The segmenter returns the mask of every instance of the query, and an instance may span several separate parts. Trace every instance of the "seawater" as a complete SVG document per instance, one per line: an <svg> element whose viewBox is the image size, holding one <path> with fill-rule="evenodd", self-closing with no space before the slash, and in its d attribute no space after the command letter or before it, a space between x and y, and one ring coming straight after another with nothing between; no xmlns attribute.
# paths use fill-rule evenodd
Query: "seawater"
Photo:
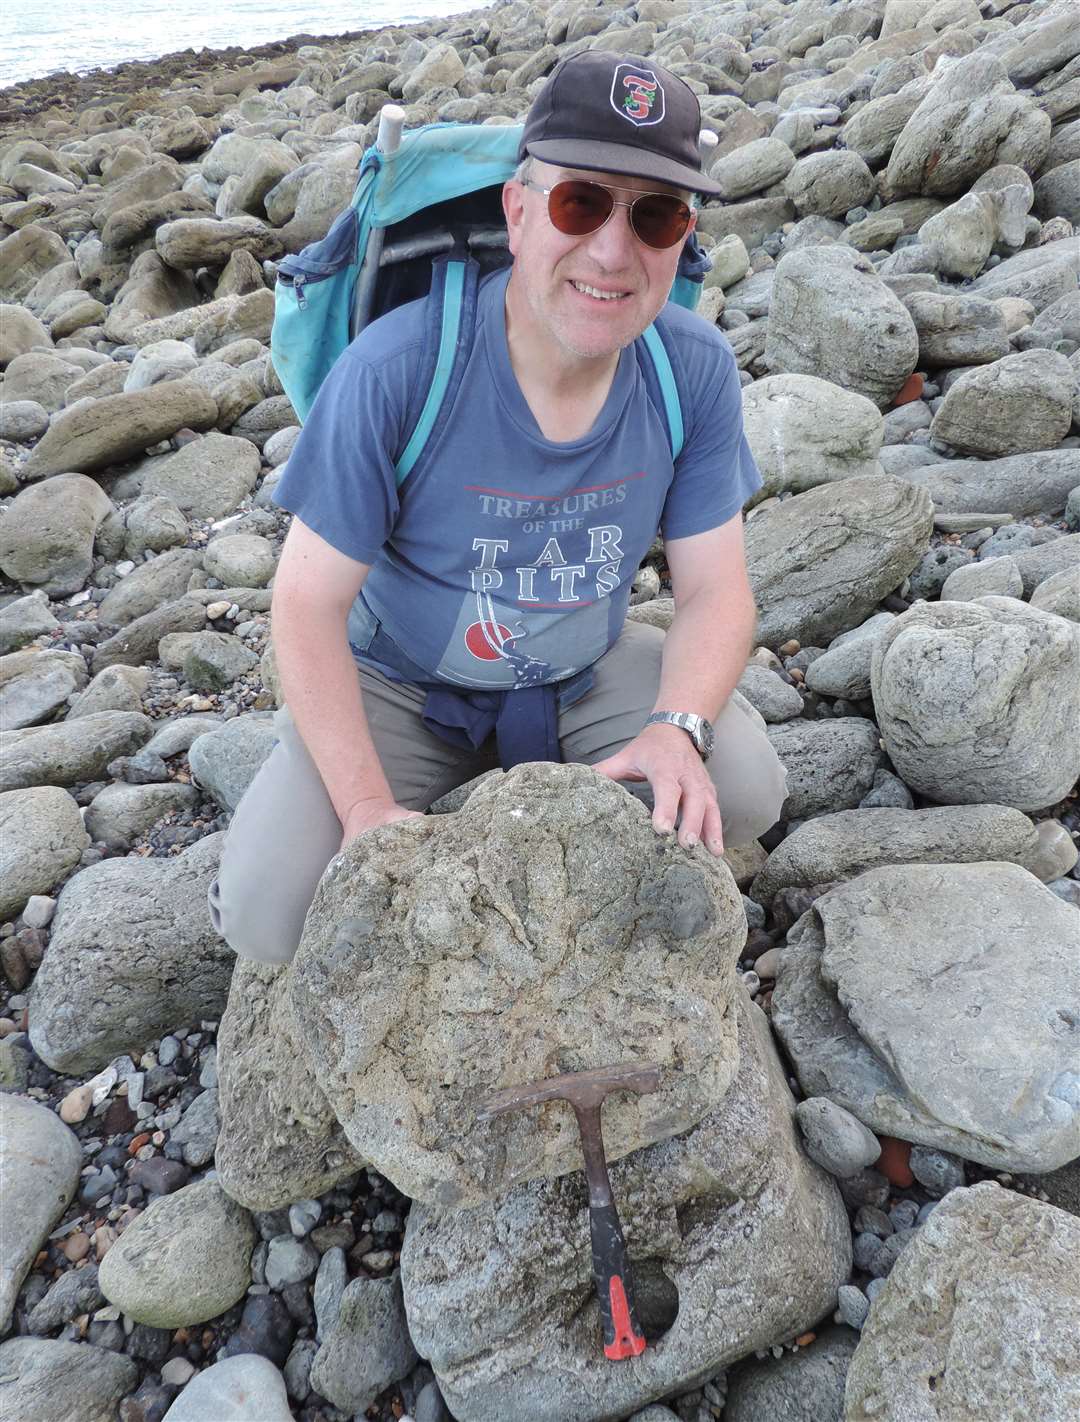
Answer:
<svg viewBox="0 0 1080 1422"><path fill-rule="evenodd" d="M394 24L404 24L479 8L483 0L360 0L353 5L344 0L9 0L0 7L0 87L61 71L84 73L97 68L111 68L125 61L153 59L178 50L260 45L302 33L325 36Z"/></svg>

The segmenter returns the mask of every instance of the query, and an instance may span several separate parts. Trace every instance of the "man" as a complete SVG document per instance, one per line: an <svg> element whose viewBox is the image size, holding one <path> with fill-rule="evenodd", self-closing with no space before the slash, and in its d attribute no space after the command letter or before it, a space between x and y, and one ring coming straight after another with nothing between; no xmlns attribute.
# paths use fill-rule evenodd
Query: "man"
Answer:
<svg viewBox="0 0 1080 1422"><path fill-rule="evenodd" d="M695 224L690 195L718 191L699 168L699 105L689 86L643 58L587 51L558 65L529 113L519 153L521 166L502 194L513 266L483 281L468 360L445 425L399 491L393 466L410 435L405 419L422 344L424 302L403 306L362 331L328 376L275 495L295 515L275 577L272 630L286 709L277 714L278 743L236 811L210 901L216 925L238 953L271 962L292 957L318 880L332 856L359 834L418 814L450 789L497 765L542 757L590 764L601 774L652 790L654 828L714 854L763 833L778 818L786 778L757 717L729 699L751 646L755 613L744 562L741 507L761 481L743 437L739 377L729 346L716 328L667 302L684 240ZM660 526L677 608L669 632L624 621L631 581ZM686 434L677 459L642 334L660 313Z"/></svg>

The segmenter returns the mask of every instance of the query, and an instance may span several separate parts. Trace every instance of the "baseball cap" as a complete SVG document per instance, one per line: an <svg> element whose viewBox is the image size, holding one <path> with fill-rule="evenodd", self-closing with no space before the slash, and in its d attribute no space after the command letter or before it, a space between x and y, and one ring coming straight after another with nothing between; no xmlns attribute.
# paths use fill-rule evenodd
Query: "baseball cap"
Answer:
<svg viewBox="0 0 1080 1422"><path fill-rule="evenodd" d="M720 187L701 172L699 138L701 124L699 100L686 83L656 63L640 56L589 50L558 62L528 113L518 153L518 162L530 155L546 163L657 180L708 195L720 195Z"/></svg>

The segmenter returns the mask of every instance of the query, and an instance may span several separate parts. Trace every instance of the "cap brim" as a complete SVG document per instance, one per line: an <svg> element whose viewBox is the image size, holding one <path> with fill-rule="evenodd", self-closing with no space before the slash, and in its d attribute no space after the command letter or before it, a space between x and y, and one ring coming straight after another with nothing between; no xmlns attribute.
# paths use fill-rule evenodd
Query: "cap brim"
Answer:
<svg viewBox="0 0 1080 1422"><path fill-rule="evenodd" d="M527 144L527 152L540 161L560 166L598 172L605 172L660 181L708 196L719 196L722 188L697 169L648 150L614 142L600 142L569 138L565 139L545 139Z"/></svg>

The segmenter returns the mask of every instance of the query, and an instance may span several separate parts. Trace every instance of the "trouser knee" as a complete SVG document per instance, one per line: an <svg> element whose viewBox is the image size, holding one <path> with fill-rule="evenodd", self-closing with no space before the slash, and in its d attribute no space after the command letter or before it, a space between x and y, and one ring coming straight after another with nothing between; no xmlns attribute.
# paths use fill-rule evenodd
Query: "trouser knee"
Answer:
<svg viewBox="0 0 1080 1422"><path fill-rule="evenodd" d="M297 949L303 918L297 927L294 914L274 912L267 904L265 893L260 893L261 886L239 881L222 865L222 870L210 886L208 899L211 921L216 931L239 957L266 964L283 965L291 961Z"/></svg>

